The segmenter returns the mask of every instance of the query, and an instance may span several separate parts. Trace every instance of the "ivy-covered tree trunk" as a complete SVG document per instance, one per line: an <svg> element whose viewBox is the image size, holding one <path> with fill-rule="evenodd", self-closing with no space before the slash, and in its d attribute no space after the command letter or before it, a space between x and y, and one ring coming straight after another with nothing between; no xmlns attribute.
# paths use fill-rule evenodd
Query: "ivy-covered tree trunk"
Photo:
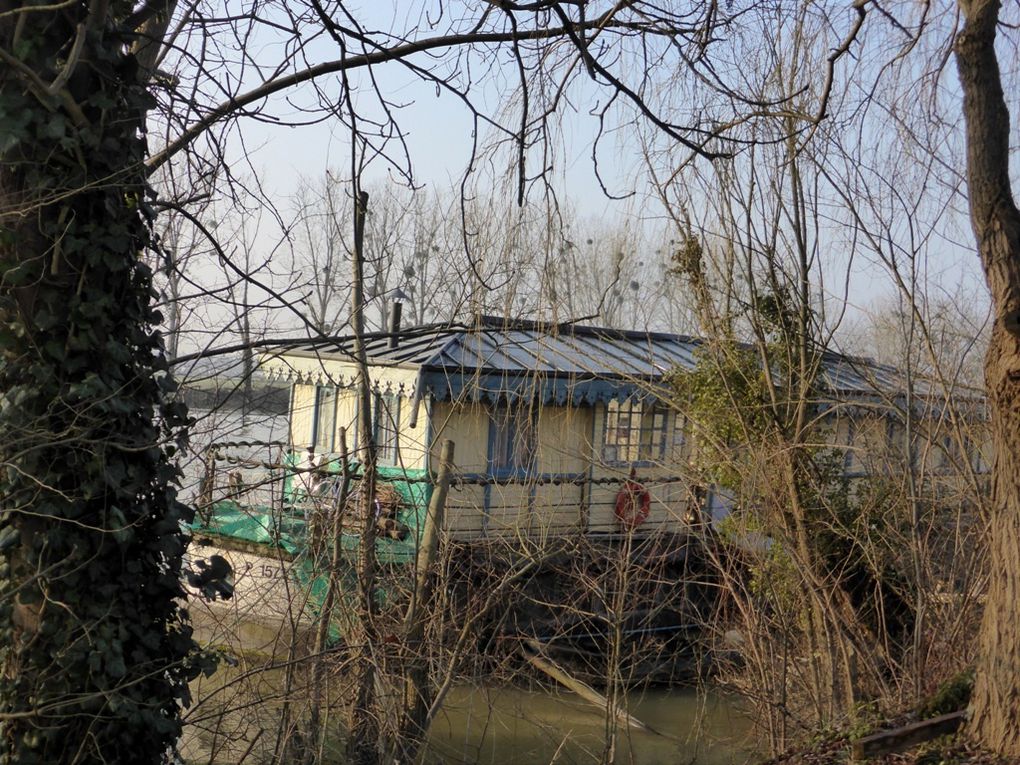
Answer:
<svg viewBox="0 0 1020 765"><path fill-rule="evenodd" d="M181 603L182 525L191 515L175 496L176 471L169 463L185 411L171 400L174 391L156 324L151 273L139 256L149 243L151 219L144 167L144 115L152 103L129 47L133 41L123 26L133 7L122 0L25 5L0 1L0 559L0 763L157 762L165 760L180 731L180 710L186 699L193 640Z"/></svg>

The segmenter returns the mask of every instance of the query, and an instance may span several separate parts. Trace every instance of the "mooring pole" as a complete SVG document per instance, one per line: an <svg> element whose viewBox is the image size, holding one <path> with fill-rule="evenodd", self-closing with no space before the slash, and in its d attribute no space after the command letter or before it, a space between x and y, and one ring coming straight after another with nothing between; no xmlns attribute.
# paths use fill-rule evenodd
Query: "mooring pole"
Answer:
<svg viewBox="0 0 1020 765"><path fill-rule="evenodd" d="M417 549L415 586L405 619L405 646L409 656L406 673L403 717L398 744L401 750L401 762L412 763L416 761L418 750L425 738L429 724L428 716L433 702L433 690L428 677L429 662L424 650L424 639L428 610L437 577L434 569L438 554L440 534L444 523L445 506L453 471L454 442L448 439L443 442L436 484L427 509L424 525Z"/></svg>
<svg viewBox="0 0 1020 765"><path fill-rule="evenodd" d="M430 574L438 552L439 537L444 521L446 501L452 477L455 446L453 440L445 439L442 445L439 468L435 487L428 506L416 558L416 585L408 615L407 628L413 628L413 618L431 595L434 579Z"/></svg>

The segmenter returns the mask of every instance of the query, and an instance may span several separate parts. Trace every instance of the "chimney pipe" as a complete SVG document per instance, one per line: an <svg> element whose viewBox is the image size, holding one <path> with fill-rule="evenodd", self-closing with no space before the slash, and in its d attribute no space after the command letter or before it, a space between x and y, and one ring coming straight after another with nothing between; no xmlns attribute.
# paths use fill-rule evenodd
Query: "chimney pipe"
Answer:
<svg viewBox="0 0 1020 765"><path fill-rule="evenodd" d="M396 301L393 305L391 310L389 331L390 335L388 342L388 349L392 350L397 348L399 343L398 339L398 335L400 328L402 309L402 302Z"/></svg>

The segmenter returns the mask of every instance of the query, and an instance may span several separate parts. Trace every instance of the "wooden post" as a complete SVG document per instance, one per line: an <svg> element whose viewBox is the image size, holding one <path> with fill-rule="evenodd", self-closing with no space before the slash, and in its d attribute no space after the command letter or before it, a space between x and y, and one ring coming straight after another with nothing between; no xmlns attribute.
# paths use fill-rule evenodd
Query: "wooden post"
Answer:
<svg viewBox="0 0 1020 765"><path fill-rule="evenodd" d="M378 642L375 601L377 567L375 543L377 538L374 508L377 457L372 419L371 386L364 335L364 231L369 195L359 188L359 180L354 178L354 237L352 255L352 303L351 320L354 337L354 350L358 371L358 423L359 447L362 451L362 474L360 486L360 511L362 523L357 584L358 600L353 619L358 628L352 646L353 674L355 678L355 697L352 709L348 757L351 762L360 765L375 765L379 760L379 716L377 711L375 647Z"/></svg>
<svg viewBox="0 0 1020 765"><path fill-rule="evenodd" d="M433 702L433 691L428 676L429 663L423 647L428 605L432 598L436 579L434 570L439 548L439 539L444 521L446 501L452 477L454 454L454 442L448 439L443 442L436 484L427 509L424 525L417 549L415 586L405 619L405 650L409 653L408 666L406 673L403 716L398 744L401 762L410 765L415 762L429 726L428 714Z"/></svg>
<svg viewBox="0 0 1020 765"><path fill-rule="evenodd" d="M423 629L423 624L417 626L416 622L422 605L429 599L434 579L429 576L438 551L439 537L443 525L445 513L445 505L451 482L455 448L454 442L446 438L442 445L437 481L428 506L423 528L416 555L416 582L405 624L408 634L415 629Z"/></svg>
<svg viewBox="0 0 1020 765"><path fill-rule="evenodd" d="M572 691L587 702L606 710L610 710L610 704L609 699L596 691L585 683L573 677L554 662L544 656L541 644L532 639L527 639L522 645L524 656L528 662L557 682ZM611 711L616 720L636 729L659 736L669 737L629 714L623 709L617 708Z"/></svg>
<svg viewBox="0 0 1020 765"><path fill-rule="evenodd" d="M334 500L331 519L332 549L327 574L327 588L320 614L313 647L312 702L310 706L308 747L304 753L304 760L307 765L318 761L322 740L320 711L323 701L323 689L325 670L324 654L328 640L332 615L340 585L339 581L342 555L342 520L350 489L349 459L345 428L340 428L338 433L341 474L341 483L338 495Z"/></svg>
<svg viewBox="0 0 1020 765"><path fill-rule="evenodd" d="M215 486L215 457L210 446L204 452L202 460L204 468L203 475L200 485L199 498L197 504L199 516L204 525L209 526L212 520L212 511Z"/></svg>

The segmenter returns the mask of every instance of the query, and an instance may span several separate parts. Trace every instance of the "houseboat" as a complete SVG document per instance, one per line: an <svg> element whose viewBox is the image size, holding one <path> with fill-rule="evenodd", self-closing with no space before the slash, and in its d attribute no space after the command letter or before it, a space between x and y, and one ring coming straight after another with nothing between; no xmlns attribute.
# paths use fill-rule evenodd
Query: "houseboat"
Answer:
<svg viewBox="0 0 1020 765"><path fill-rule="evenodd" d="M362 340L367 363L377 467L377 556L383 565L414 562L443 442L455 442L454 479L445 504L444 538L465 548L513 542L530 550L571 540L601 540L611 550L624 544L668 565L670 575L689 576L695 563L691 535L710 528L730 511L726 492L699 483L691 466L693 440L668 379L672 371L695 369L703 341L688 336L480 316L470 323L421 326L368 334ZM345 509L360 474L364 445L358 443L359 369L354 338L292 345L263 355L260 368L271 380L290 384L290 436L275 458L254 463L269 470L280 486L277 501L246 505L239 490L244 478L223 481L210 474L208 502L195 531L202 553L231 546L237 551L239 599L247 592L262 599L251 607L264 610L275 589L259 579L286 579L307 593L316 590L316 569L307 552L317 524ZM908 409L901 375L894 369L863 359L824 352L818 379L827 393L815 412L832 446L843 451L847 478L893 468L907 430L913 433L920 460L932 463L957 458L984 464L987 458L983 445L962 456L936 430L944 420L944 399L916 383ZM637 607L627 614L637 632L690 622L690 613L669 609ZM350 511L340 547L352 556L357 552L362 517ZM234 477L251 463L223 448L211 455ZM925 402L912 431L901 423L915 400ZM656 621L634 623L634 613L652 612ZM315 596L299 607L299 616L314 611ZM217 484L235 496L219 499L211 494ZM590 637L591 621L570 629Z"/></svg>

